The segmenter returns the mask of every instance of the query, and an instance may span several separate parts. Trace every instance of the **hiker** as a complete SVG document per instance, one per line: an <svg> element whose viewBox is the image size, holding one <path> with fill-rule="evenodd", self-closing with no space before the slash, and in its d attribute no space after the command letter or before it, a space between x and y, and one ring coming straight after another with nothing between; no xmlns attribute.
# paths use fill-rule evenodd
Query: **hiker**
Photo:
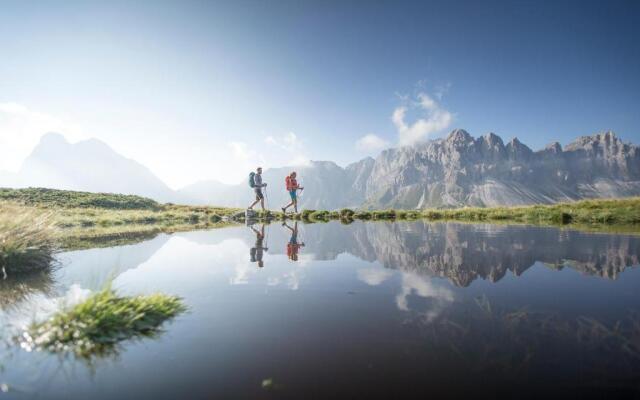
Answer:
<svg viewBox="0 0 640 400"><path fill-rule="evenodd" d="M290 206L293 206L296 214L298 212L297 205L297 190L303 190L304 188L299 185L296 179L297 174L294 170L292 173L285 178L286 189L291 197L291 202L281 209L284 214Z"/></svg>
<svg viewBox="0 0 640 400"><path fill-rule="evenodd" d="M297 239L298 231L298 223L296 220L294 223L294 228L290 227L285 221L281 224L291 231L291 237L287 245L287 255L290 260L294 261L298 261L298 252L300 248L305 246L305 242L298 243Z"/></svg>
<svg viewBox="0 0 640 400"><path fill-rule="evenodd" d="M264 195L262 192L262 188L267 186L267 184L262 182L262 168L258 167L255 173L251 172L249 176L249 186L254 189L256 197L255 201L248 207L248 210L252 210L255 205L260 202L262 210L265 211L264 200Z"/></svg>
<svg viewBox="0 0 640 400"><path fill-rule="evenodd" d="M254 246L250 250L250 262L257 262L259 268L264 268L263 257L263 252L268 250L268 248L263 246L263 242L265 238L265 227L263 223L259 232L252 224L250 227L256 234L256 240Z"/></svg>

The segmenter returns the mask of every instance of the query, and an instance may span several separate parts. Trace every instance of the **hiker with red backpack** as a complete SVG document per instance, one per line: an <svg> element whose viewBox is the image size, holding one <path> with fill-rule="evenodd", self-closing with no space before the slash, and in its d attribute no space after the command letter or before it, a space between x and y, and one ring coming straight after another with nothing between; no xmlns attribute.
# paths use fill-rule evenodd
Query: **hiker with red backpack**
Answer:
<svg viewBox="0 0 640 400"><path fill-rule="evenodd" d="M255 205L260 202L262 210L265 211L264 200L264 195L262 192L262 188L267 186L267 184L262 182L262 168L258 167L255 173L251 172L249 176L249 186L254 189L255 194L256 198L254 202L248 207L248 210L252 210Z"/></svg>
<svg viewBox="0 0 640 400"><path fill-rule="evenodd" d="M303 190L304 188L299 185L296 179L297 174L294 170L293 172L285 178L285 182L286 188L291 198L291 202L281 209L285 214L288 207L293 206L296 214L298 212L297 207L297 190Z"/></svg>

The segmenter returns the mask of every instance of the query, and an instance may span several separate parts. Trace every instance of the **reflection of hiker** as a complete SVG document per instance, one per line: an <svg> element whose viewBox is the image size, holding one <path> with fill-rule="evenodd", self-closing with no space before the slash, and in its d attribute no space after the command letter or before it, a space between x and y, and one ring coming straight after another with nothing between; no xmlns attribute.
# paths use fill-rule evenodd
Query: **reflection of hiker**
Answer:
<svg viewBox="0 0 640 400"><path fill-rule="evenodd" d="M291 197L291 202L281 209L285 214L288 207L293 206L296 214L298 212L297 207L297 190L303 190L304 188L299 185L296 179L297 175L295 171L285 178L286 189Z"/></svg>
<svg viewBox="0 0 640 400"><path fill-rule="evenodd" d="M282 225L289 229L291 232L291 237L287 245L287 254L289 259L293 261L298 261L298 252L300 248L305 246L304 242L298 243L297 239L298 231L298 223L296 220L294 223L294 228L290 227L285 221Z"/></svg>
<svg viewBox="0 0 640 400"><path fill-rule="evenodd" d="M254 189L256 197L255 201L248 207L248 210L252 210L255 205L260 202L262 210L265 211L264 200L264 196L262 192L262 188L267 186L267 184L262 182L262 168L258 167L255 173L251 172L249 176L249 186Z"/></svg>
<svg viewBox="0 0 640 400"><path fill-rule="evenodd" d="M268 248L263 246L263 242L265 238L265 231L264 233L265 227L263 223L260 230L261 231L256 230L251 224L250 228L256 233L256 238L255 245L250 250L250 262L258 262L258 267L262 268L264 267L263 258L263 252L268 250Z"/></svg>

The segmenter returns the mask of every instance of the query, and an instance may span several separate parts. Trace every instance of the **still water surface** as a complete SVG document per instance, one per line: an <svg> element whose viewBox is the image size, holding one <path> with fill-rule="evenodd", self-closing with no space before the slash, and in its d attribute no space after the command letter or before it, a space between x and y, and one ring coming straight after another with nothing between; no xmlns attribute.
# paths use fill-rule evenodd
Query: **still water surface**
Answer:
<svg viewBox="0 0 640 400"><path fill-rule="evenodd" d="M332 224L311 225L266 226L264 239L260 239L261 225L161 235L147 241L129 245L61 253L61 266L53 273L18 282L4 281L0 286L0 321L5 342L0 353L0 380L8 398L104 399L127 398L328 398L484 395L534 396L541 391L569 397L609 395L640 395L640 268L640 236L599 234L535 227L413 222ZM113 356L85 360L39 352L27 352L7 339L34 318L44 318L65 302L74 302L111 280L118 291L128 294L160 292L182 296L191 311L166 324L159 338L123 342Z"/></svg>

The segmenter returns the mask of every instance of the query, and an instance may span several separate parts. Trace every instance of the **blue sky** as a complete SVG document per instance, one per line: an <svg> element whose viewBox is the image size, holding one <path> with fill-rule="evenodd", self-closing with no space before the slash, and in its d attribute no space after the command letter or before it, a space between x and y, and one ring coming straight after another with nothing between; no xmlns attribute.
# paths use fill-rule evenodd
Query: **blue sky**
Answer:
<svg viewBox="0 0 640 400"><path fill-rule="evenodd" d="M380 149L441 136L455 128L464 128L477 137L492 130L507 140L514 136L535 149L555 140L565 144L577 136L612 129L625 140L640 143L640 26L640 3L631 1L519 2L463 1L423 2L304 2L300 1L222 2L116 2L58 2L0 1L0 169L14 170L45 131L57 130L73 141L91 137L102 139L122 154L142 162L175 188L204 178L230 182L242 180L253 165L275 166L328 159L344 165Z"/></svg>

